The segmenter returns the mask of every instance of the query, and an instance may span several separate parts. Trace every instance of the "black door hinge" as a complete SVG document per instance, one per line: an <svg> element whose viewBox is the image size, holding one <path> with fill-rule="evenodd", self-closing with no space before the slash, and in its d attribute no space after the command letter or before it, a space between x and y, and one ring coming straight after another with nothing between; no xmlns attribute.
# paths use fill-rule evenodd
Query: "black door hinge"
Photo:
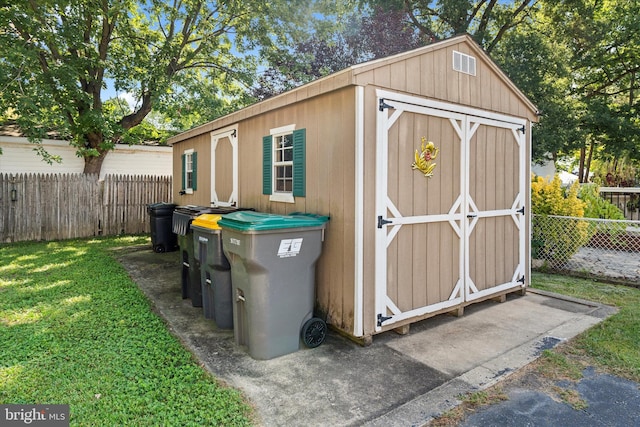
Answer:
<svg viewBox="0 0 640 427"><path fill-rule="evenodd" d="M394 107L388 104L387 105L382 97L379 101L379 111L383 112L385 108L394 108Z"/></svg>
<svg viewBox="0 0 640 427"><path fill-rule="evenodd" d="M525 283L525 278L523 275L521 278L516 281L524 285Z"/></svg>
<svg viewBox="0 0 640 427"><path fill-rule="evenodd" d="M377 227L381 229L384 225L393 223L391 222L393 221L383 219L383 217L382 216L378 216L378 220Z"/></svg>
<svg viewBox="0 0 640 427"><path fill-rule="evenodd" d="M524 124L522 127L517 129L519 131L523 133L524 135L526 131L526 128Z"/></svg>
<svg viewBox="0 0 640 427"><path fill-rule="evenodd" d="M524 215L525 213L525 208L523 205L520 210L519 208L516 212Z"/></svg>
<svg viewBox="0 0 640 427"><path fill-rule="evenodd" d="M377 325L378 327L382 326L382 323L392 318L391 316L389 317L383 316L382 314L378 314L377 317Z"/></svg>

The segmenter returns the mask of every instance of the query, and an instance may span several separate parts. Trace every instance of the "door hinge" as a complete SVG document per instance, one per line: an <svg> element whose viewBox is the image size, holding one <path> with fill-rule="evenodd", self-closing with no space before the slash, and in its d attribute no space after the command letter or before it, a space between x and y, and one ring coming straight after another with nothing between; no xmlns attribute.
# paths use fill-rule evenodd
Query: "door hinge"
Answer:
<svg viewBox="0 0 640 427"><path fill-rule="evenodd" d="M381 229L384 225L393 223L391 222L393 221L383 219L383 217L382 216L378 216L377 228L379 228Z"/></svg>
<svg viewBox="0 0 640 427"><path fill-rule="evenodd" d="M523 286L525 283L525 278L523 275L521 278L517 280L517 282L522 284Z"/></svg>
<svg viewBox="0 0 640 427"><path fill-rule="evenodd" d="M519 131L523 133L521 134L525 134L526 130L526 128L524 124L522 127L517 129Z"/></svg>
<svg viewBox="0 0 640 427"><path fill-rule="evenodd" d="M385 108L394 108L394 107L388 104L387 105L382 97L379 101L379 111L383 112Z"/></svg>
<svg viewBox="0 0 640 427"><path fill-rule="evenodd" d="M377 325L378 327L382 326L382 323L392 318L391 316L387 317L388 316L383 316L382 314L378 314L377 317Z"/></svg>
<svg viewBox="0 0 640 427"><path fill-rule="evenodd" d="M525 209L524 204L521 208L516 211L516 212L521 214L524 215L525 213Z"/></svg>

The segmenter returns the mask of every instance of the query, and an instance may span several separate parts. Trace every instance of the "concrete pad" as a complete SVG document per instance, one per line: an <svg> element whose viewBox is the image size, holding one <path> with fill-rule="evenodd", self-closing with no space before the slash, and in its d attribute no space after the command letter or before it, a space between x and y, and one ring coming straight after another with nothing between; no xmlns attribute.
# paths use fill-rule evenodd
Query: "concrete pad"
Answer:
<svg viewBox="0 0 640 427"><path fill-rule="evenodd" d="M595 304L561 299L548 295L529 293L525 296L510 296L505 304L489 301L466 307L464 317L440 316L413 324L405 337L392 332L376 335L371 346L363 348L331 331L325 343L316 349L306 349L268 361L258 361L251 358L245 350L235 345L232 331L219 330L212 321L204 319L201 309L192 307L190 301L181 299L180 265L178 253L156 254L145 246L126 250L118 255L120 261L166 323L169 328L215 377L241 390L255 409L258 424L268 426L382 425L387 426L422 425L433 417L458 404L457 395L487 387L536 358L543 351L599 322L611 312Z"/></svg>
<svg viewBox="0 0 640 427"><path fill-rule="evenodd" d="M539 336L546 336L556 327L578 318L582 319L593 307L571 303L568 310L554 307L553 304L545 304L550 297L534 294L523 296L509 296L506 303L487 302L471 306L465 309L465 315L460 318L447 317L429 320L420 325L420 330L412 329L412 333L401 340L395 340L387 344L398 351L451 376L457 376L502 354L529 342Z"/></svg>

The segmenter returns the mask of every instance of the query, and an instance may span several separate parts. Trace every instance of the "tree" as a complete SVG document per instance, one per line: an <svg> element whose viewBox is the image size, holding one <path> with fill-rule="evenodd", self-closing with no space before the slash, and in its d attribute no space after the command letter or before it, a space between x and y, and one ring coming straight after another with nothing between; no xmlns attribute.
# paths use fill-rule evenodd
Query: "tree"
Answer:
<svg viewBox="0 0 640 427"><path fill-rule="evenodd" d="M542 11L550 20L549 36L561 41L566 46L572 73L571 89L569 96L579 103L579 127L582 137L577 146L579 150L579 172L580 182L587 182L592 161L596 156L615 161L636 155L640 151L640 121L638 117L638 101L640 96L640 5L636 2L629 2L625 0L566 0L558 2L546 1Z"/></svg>
<svg viewBox="0 0 640 427"><path fill-rule="evenodd" d="M476 41L488 52L492 51L509 31L526 21L536 8L538 0L514 0L510 1L492 0L391 0L372 0L371 3L401 10L405 12L414 26L426 37L432 41L438 40L464 33L471 34Z"/></svg>
<svg viewBox="0 0 640 427"><path fill-rule="evenodd" d="M579 117L580 105L571 95L572 74L571 65L568 59L570 53L565 45L544 33L544 29L549 25L538 12L535 18L506 35L492 52L492 57L506 73L537 107L540 112L539 122L533 127L533 136L532 159L539 163L550 160L556 160L559 154L571 152L576 142L584 137L580 134Z"/></svg>
<svg viewBox="0 0 640 427"><path fill-rule="evenodd" d="M286 28L287 22L275 17L291 17L295 12L308 10L293 2L264 2L260 0L171 0L82 0L52 0L40 2L30 0L13 2L0 8L0 108L0 112L11 108L16 112L21 130L36 144L48 130L55 129L69 139L85 162L84 173L99 173L105 155L121 136L141 123L153 109L176 111L174 100L183 100L194 93L194 87L199 82L207 82L206 87L218 89L214 93L221 101L211 111L224 110L223 99L234 94L228 91L244 81L251 64L249 60L240 58L237 52L272 42L280 30ZM133 110L118 114L116 109L105 109L102 95L109 81L118 91L132 93L138 100Z"/></svg>
<svg viewBox="0 0 640 427"><path fill-rule="evenodd" d="M402 10L377 7L371 9L365 8L338 16L326 19L317 21L319 28L312 34L291 42L265 55L265 59L270 65L258 78L251 92L253 97L259 100L265 99L327 75L331 74L356 64L410 50L428 44L429 40L413 27Z"/></svg>

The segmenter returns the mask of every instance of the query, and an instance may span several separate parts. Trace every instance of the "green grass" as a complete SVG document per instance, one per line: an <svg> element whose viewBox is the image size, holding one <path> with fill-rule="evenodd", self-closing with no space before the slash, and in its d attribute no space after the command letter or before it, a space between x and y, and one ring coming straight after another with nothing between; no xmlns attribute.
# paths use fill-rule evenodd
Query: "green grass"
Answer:
<svg viewBox="0 0 640 427"><path fill-rule="evenodd" d="M20 243L0 246L0 403L17 403L70 404L71 425L165 425L188 426L219 425L250 425L251 412L239 392L222 386L199 366L192 356L167 329L164 323L153 313L147 300L111 254L113 247L150 243L144 236L43 243Z"/></svg>
<svg viewBox="0 0 640 427"><path fill-rule="evenodd" d="M603 283L595 281L563 276L534 273L532 279L533 287L618 307L620 311L609 318L580 335L569 343L562 351L566 354L586 358L586 362L613 374L619 375L640 382L640 289L626 286Z"/></svg>

